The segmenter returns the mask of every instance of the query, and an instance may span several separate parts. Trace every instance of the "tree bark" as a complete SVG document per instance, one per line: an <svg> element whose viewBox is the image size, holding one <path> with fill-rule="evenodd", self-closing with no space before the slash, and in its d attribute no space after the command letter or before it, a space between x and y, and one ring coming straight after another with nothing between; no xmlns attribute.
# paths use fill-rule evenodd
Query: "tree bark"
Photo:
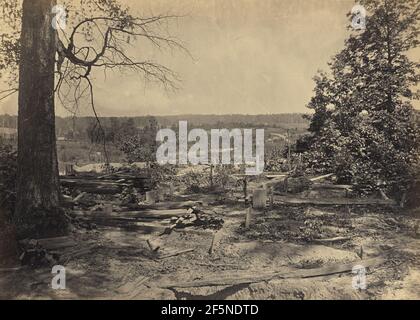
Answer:
<svg viewBox="0 0 420 320"><path fill-rule="evenodd" d="M57 35L51 24L54 15L51 11L57 0L24 0L21 39L21 51L19 71L18 150L17 202L15 216L14 216L19 238L28 237L36 238L60 235L65 233L66 225L64 217L59 206L60 190L56 146L54 98L54 78Z"/></svg>

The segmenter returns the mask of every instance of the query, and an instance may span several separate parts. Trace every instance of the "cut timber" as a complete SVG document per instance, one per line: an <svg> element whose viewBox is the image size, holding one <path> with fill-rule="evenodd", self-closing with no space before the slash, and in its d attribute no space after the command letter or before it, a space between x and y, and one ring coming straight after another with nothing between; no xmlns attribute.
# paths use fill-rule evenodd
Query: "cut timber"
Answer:
<svg viewBox="0 0 420 320"><path fill-rule="evenodd" d="M286 174L266 174L266 178L268 179L283 178L284 178L288 175Z"/></svg>
<svg viewBox="0 0 420 320"><path fill-rule="evenodd" d="M366 268L378 266L384 263L387 260L379 257L366 260L356 261L352 263L342 264L338 264L319 268L311 269L298 270L286 272L272 272L264 273L256 271L243 273L236 272L225 276L219 274L217 277L207 279L188 282L184 282L164 284L161 288L188 288L197 287L220 286L227 286L243 284L254 283L276 279L307 278L325 276L353 271L352 270L355 265L362 265Z"/></svg>
<svg viewBox="0 0 420 320"><path fill-rule="evenodd" d="M129 217L155 219L165 219L173 217L179 217L184 215L188 212L184 209L173 209L171 210L153 210L135 211L123 212L119 213L119 216L124 216Z"/></svg>
<svg viewBox="0 0 420 320"><path fill-rule="evenodd" d="M335 237L333 238L319 239L315 239L311 242L313 242L321 244L333 243L338 242L350 240L350 237Z"/></svg>
<svg viewBox="0 0 420 320"><path fill-rule="evenodd" d="M114 212L108 213L104 211L96 211L89 213L83 215L87 217L100 218L111 218L125 220L159 220L168 219L168 218L184 216L188 211L184 209L169 209L167 210L150 210L128 211ZM79 215L81 215L79 211Z"/></svg>
<svg viewBox="0 0 420 320"><path fill-rule="evenodd" d="M120 193L122 189L122 185L121 185L114 183L101 183L91 182L77 183L78 180L61 179L61 186L68 188L71 188L80 190L84 192L90 193L101 194L115 194Z"/></svg>
<svg viewBox="0 0 420 320"><path fill-rule="evenodd" d="M276 195L275 200L283 203L290 204L300 204L323 205L396 205L395 201L391 199L389 200L365 198L356 198L352 199L346 198L334 198L316 199L302 198L286 196L282 196Z"/></svg>
<svg viewBox="0 0 420 320"><path fill-rule="evenodd" d="M385 193L382 189L379 189L379 192L383 200L390 200L390 199Z"/></svg>
<svg viewBox="0 0 420 320"><path fill-rule="evenodd" d="M83 182L88 180L94 183L98 183L102 181L109 182L113 182L118 184L127 185L131 185L137 188L144 190L150 190L149 186L150 182L150 178L148 175L140 176L137 174L132 174L128 173L124 174L118 173L114 173L103 175L98 175L94 173L81 173L76 172L76 175L70 176L61 176L59 180L64 180L69 179L70 181L79 180Z"/></svg>
<svg viewBox="0 0 420 320"><path fill-rule="evenodd" d="M173 224L168 227L166 227L160 235L160 236L164 235L168 235L172 233L172 231L174 231L176 227L176 224Z"/></svg>
<svg viewBox="0 0 420 320"><path fill-rule="evenodd" d="M189 208L196 206L201 203L194 201L187 201L175 202L168 201L164 202L161 202L153 204L148 204L142 203L138 206L142 209L151 209L162 210Z"/></svg>
<svg viewBox="0 0 420 320"><path fill-rule="evenodd" d="M86 192L82 192L72 200L75 202L79 202L82 198L86 196Z"/></svg>
<svg viewBox="0 0 420 320"><path fill-rule="evenodd" d="M165 225L161 222L157 222L149 221L151 222L141 221L136 221L135 219L116 217L96 217L92 219L83 217L85 218L79 218L79 219L94 223L98 226L102 226L120 228L125 230L140 231L143 233L163 232L165 229Z"/></svg>
<svg viewBox="0 0 420 320"><path fill-rule="evenodd" d="M71 238L66 236L64 237L60 237L50 238L40 239L36 240L38 244L42 247L47 250L52 250L65 248L70 247L77 245L77 243Z"/></svg>
<svg viewBox="0 0 420 320"><path fill-rule="evenodd" d="M22 269L26 267L24 266L17 266L19 267L4 268L0 268L0 273L4 272L8 273L6 272L14 272L22 270Z"/></svg>
<svg viewBox="0 0 420 320"><path fill-rule="evenodd" d="M189 227L180 229L173 228L172 232L173 231L177 233L184 234L189 233L187 234L192 234L205 237L211 237L213 236L213 232L208 230L204 230L196 229L193 227Z"/></svg>
<svg viewBox="0 0 420 320"><path fill-rule="evenodd" d="M88 207L94 206L96 203L96 201L94 199L95 197L85 192L82 192L76 197L75 198L73 201L74 204L80 205Z"/></svg>
<svg viewBox="0 0 420 320"><path fill-rule="evenodd" d="M171 257L180 255L186 253L191 252L195 250L195 248L189 248L191 249L180 250L176 250L171 252L163 253L156 258L160 259L163 259Z"/></svg>
<svg viewBox="0 0 420 320"><path fill-rule="evenodd" d="M60 200L60 204L64 207L68 208L72 208L74 204L73 199L71 196L66 195L62 195Z"/></svg>
<svg viewBox="0 0 420 320"><path fill-rule="evenodd" d="M346 190L350 191L352 190L352 186L350 185L342 185L328 184L316 183L318 184L313 184L311 187L311 189L329 189L336 190L334 189L341 190Z"/></svg>
<svg viewBox="0 0 420 320"><path fill-rule="evenodd" d="M330 177L334 175L335 174L332 173L328 174L312 178L309 180L313 182L325 179L326 178Z"/></svg>
<svg viewBox="0 0 420 320"><path fill-rule="evenodd" d="M156 240L149 239L146 241L149 247L152 252L156 252L160 249L161 245L160 241Z"/></svg>
<svg viewBox="0 0 420 320"><path fill-rule="evenodd" d="M253 193L253 208L258 209L263 209L266 207L267 199L267 190L265 189L255 189Z"/></svg>

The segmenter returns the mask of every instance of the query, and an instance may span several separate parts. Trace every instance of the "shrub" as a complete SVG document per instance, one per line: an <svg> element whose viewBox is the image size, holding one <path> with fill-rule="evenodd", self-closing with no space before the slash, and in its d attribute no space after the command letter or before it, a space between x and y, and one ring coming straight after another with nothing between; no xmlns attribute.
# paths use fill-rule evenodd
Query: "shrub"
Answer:
<svg viewBox="0 0 420 320"><path fill-rule="evenodd" d="M15 207L16 199L16 187L17 165L17 153L15 149L11 146L6 144L0 144L0 205L4 208L13 213Z"/></svg>
<svg viewBox="0 0 420 320"><path fill-rule="evenodd" d="M176 172L176 168L172 165L166 164L168 165L162 165L155 163L151 163L148 169L147 169L150 176L151 182L151 187L154 188L158 187L160 185L173 181L175 178Z"/></svg>

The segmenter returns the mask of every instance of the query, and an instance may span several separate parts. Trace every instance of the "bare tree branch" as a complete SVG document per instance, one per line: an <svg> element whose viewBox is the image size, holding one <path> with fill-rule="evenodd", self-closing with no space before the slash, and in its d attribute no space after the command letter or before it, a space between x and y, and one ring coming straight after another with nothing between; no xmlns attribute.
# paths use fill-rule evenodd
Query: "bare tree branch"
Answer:
<svg viewBox="0 0 420 320"><path fill-rule="evenodd" d="M5 94L4 96L0 97L0 101L1 101L12 95L17 92L18 92L18 89L16 88L12 88L14 89L8 89L0 92L0 95Z"/></svg>

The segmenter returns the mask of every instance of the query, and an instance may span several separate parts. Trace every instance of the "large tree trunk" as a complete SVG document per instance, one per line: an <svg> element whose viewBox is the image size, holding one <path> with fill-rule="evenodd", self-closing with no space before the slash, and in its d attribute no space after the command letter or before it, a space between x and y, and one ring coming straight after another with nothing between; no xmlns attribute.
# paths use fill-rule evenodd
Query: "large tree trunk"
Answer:
<svg viewBox="0 0 420 320"><path fill-rule="evenodd" d="M17 203L15 215L15 220L19 238L26 237L40 237L60 235L65 231L65 219L59 207L59 198L60 198L55 129L54 92L54 79L56 44L56 33L51 24L54 14L51 13L52 7L56 4L56 0L23 0L23 9L19 79L18 143L18 164Z"/></svg>

